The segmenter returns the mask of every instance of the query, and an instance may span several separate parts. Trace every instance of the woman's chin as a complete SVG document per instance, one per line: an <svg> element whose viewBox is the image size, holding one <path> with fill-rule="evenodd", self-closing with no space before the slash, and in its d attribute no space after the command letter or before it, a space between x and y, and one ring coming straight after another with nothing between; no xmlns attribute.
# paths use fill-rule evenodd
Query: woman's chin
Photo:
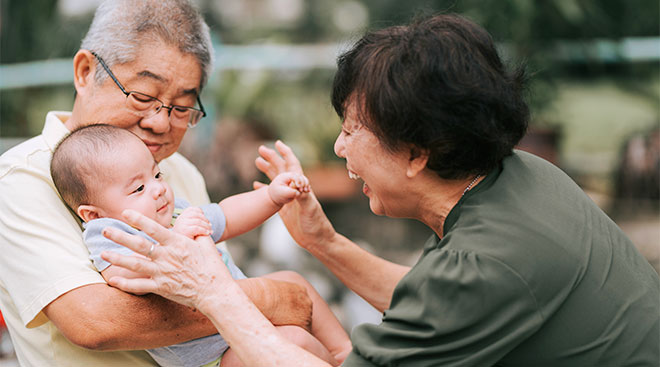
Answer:
<svg viewBox="0 0 660 367"><path fill-rule="evenodd" d="M369 199L369 203L370 209L374 214L381 216L385 215L382 206L380 205L380 201L375 197L373 196L371 191L369 187L365 182L362 189L364 195Z"/></svg>
<svg viewBox="0 0 660 367"><path fill-rule="evenodd" d="M380 216L384 216L386 214L385 213L379 201L371 198L369 198L369 202L370 210L376 215Z"/></svg>

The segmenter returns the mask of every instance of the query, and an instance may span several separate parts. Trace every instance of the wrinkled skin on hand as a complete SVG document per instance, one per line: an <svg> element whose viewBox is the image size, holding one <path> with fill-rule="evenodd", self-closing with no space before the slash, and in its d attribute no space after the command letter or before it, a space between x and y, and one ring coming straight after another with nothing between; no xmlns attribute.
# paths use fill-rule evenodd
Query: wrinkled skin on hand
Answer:
<svg viewBox="0 0 660 367"><path fill-rule="evenodd" d="M210 237L206 236L198 236L195 240L167 229L134 211L125 211L126 222L144 231L159 242L154 248L149 257L127 256L106 252L102 256L113 264L143 274L142 278L129 279L115 276L108 281L110 285L128 292L155 293L174 301L200 310L206 302L218 296L219 289L234 281ZM312 316L312 301L303 286L279 280L263 278L249 278L235 281L262 313L266 317L275 325L296 325L309 330ZM147 255L153 244L138 236L109 228L103 233L109 238L131 249L139 254Z"/></svg>
<svg viewBox="0 0 660 367"><path fill-rule="evenodd" d="M155 293L174 301L197 309L223 282L233 281L212 240L207 236L200 236L195 240L166 229L155 222L134 211L128 210L123 213L126 222L140 229L160 243L154 247L148 259L135 256L124 256L106 251L102 256L115 265L143 274L149 278L128 279L115 276L108 281L111 285L128 292ZM150 251L152 243L143 238L110 228L103 231L106 237L131 249L137 253L146 256Z"/></svg>

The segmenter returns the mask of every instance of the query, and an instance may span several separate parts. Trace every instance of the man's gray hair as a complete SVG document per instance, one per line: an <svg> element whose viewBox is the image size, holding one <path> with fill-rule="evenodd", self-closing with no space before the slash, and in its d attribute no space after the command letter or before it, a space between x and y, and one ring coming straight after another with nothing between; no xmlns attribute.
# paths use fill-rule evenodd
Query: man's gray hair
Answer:
<svg viewBox="0 0 660 367"><path fill-rule="evenodd" d="M82 41L81 48L93 51L103 59L109 67L118 64L134 61L144 42L159 41L177 47L181 53L194 55L199 62L202 73L200 88L204 86L212 69L213 51L210 37L209 28L195 7L187 0L106 0L97 8L91 25L86 36ZM102 83L107 75L97 63L95 78L97 83Z"/></svg>

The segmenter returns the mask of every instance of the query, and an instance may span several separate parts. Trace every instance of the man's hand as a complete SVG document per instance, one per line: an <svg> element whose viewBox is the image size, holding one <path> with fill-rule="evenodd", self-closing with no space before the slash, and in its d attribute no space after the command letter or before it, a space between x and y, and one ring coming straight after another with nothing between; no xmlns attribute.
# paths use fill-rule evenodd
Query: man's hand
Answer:
<svg viewBox="0 0 660 367"><path fill-rule="evenodd" d="M234 281L209 237L200 237L195 241L166 229L135 211L126 210L123 217L126 222L142 230L160 243L155 245L142 237L129 234L111 227L104 230L104 236L129 248L144 257L126 256L110 252L102 252L102 257L114 265L143 274L148 278L141 279L128 279L120 276L109 278L109 284L127 292L156 293L175 301L201 310L208 301L217 296L217 290L222 288L225 283ZM312 302L304 287L292 283L262 278L250 278L236 281L255 306L275 325L295 325L308 328L311 322Z"/></svg>
<svg viewBox="0 0 660 367"><path fill-rule="evenodd" d="M207 236L211 234L212 230L211 224L205 216L201 208L197 207L188 207L182 211L182 212L176 219L172 230L177 233L181 234L194 240L198 236Z"/></svg>
<svg viewBox="0 0 660 367"><path fill-rule="evenodd" d="M101 255L104 259L114 265L145 275L147 278L128 279L119 275L109 279L108 283L112 286L131 293L155 293L174 301L191 307L201 309L207 298L214 296L217 288L221 288L225 283L234 281L210 237L201 235L195 240L166 229L156 222L133 210L125 210L122 214L122 218L126 223L142 230L157 242L157 245L140 236L130 234L113 227L108 227L103 230L103 235L143 256L128 256L105 250Z"/></svg>

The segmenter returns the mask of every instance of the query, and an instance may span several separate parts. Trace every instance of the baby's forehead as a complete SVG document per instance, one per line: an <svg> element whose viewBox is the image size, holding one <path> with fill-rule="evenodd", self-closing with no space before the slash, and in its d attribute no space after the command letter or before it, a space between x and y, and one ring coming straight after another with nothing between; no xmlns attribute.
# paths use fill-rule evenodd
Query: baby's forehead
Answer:
<svg viewBox="0 0 660 367"><path fill-rule="evenodd" d="M87 183L99 184L99 188L107 187L116 181L121 177L120 172L120 166L118 163L117 157L110 154L100 152L94 155L94 157L90 159L88 170L93 174L87 175L86 179Z"/></svg>
<svg viewBox="0 0 660 367"><path fill-rule="evenodd" d="M92 171L99 173L93 179L96 181L102 181L116 176L125 175L126 164L132 161L134 157L130 152L126 144L121 144L108 149L103 149L91 154L88 162Z"/></svg>

